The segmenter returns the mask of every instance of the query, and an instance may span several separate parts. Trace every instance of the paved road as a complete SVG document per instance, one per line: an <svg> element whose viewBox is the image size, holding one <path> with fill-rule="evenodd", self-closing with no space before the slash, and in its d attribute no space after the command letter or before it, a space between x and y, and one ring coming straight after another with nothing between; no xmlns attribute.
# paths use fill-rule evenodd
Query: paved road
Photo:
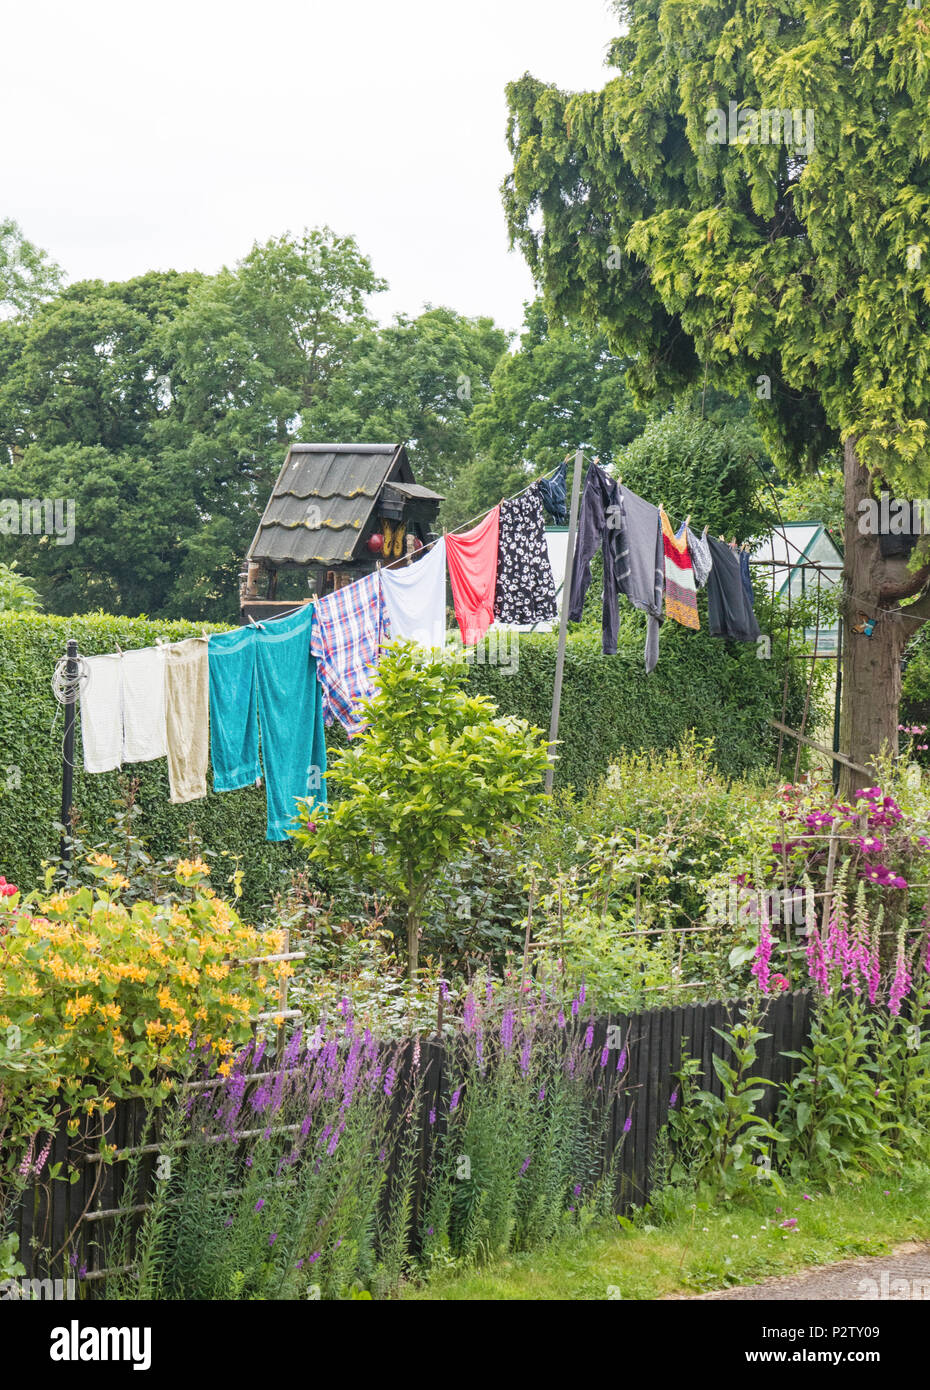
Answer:
<svg viewBox="0 0 930 1390"><path fill-rule="evenodd" d="M839 1264L809 1270L797 1275L768 1279L756 1285L734 1287L727 1290L696 1296L706 1300L808 1300L897 1301L918 1299L930 1301L930 1244L909 1243L898 1247L886 1256L861 1258Z"/></svg>

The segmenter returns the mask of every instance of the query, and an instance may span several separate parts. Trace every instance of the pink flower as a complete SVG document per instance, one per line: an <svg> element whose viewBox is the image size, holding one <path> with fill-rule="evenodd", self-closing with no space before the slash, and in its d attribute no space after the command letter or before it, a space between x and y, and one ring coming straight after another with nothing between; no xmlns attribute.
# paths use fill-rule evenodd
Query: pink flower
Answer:
<svg viewBox="0 0 930 1390"><path fill-rule="evenodd" d="M789 1218L779 1223L780 1228L787 1229L794 1229L798 1224L797 1218Z"/></svg>
<svg viewBox="0 0 930 1390"><path fill-rule="evenodd" d="M895 1017L900 1014L901 1003L908 993L912 982L904 951L903 931L899 936L897 957L894 977L889 994L889 1010Z"/></svg>
<svg viewBox="0 0 930 1390"><path fill-rule="evenodd" d="M769 966L773 944L773 939L770 933L767 921L763 920L760 925L759 941L750 973L756 978L761 994L767 995L770 989Z"/></svg>

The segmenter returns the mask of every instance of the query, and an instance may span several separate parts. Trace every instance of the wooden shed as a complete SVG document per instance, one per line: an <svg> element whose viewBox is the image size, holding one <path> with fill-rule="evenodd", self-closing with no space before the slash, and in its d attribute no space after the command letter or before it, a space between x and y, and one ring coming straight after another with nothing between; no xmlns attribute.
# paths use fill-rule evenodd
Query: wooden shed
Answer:
<svg viewBox="0 0 930 1390"><path fill-rule="evenodd" d="M287 598L279 590L279 576L286 575L291 589L295 572L307 575L301 596L327 594L371 572L377 564L405 557L433 538L442 496L417 484L403 444L321 444L299 443L291 445L250 547L240 582L240 607L243 621L293 609L297 596Z"/></svg>

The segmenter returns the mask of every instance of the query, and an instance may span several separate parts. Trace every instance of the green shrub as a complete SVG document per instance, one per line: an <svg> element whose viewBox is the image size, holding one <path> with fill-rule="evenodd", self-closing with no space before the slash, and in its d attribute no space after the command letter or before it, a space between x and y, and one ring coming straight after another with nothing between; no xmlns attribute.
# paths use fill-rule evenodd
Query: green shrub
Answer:
<svg viewBox="0 0 930 1390"><path fill-rule="evenodd" d="M328 771L328 781L343 792L324 817L308 802L301 808L299 828L292 833L314 862L321 862L367 887L381 882L393 901L405 905L408 971L414 978L418 963L420 929L430 891L439 872L476 842L502 833L512 823L520 824L538 813L547 758L543 734L519 719L501 717L490 699L463 691L458 667L444 660L425 660L412 643L396 643L385 654L379 667L377 693L362 705L369 730L339 754Z"/></svg>

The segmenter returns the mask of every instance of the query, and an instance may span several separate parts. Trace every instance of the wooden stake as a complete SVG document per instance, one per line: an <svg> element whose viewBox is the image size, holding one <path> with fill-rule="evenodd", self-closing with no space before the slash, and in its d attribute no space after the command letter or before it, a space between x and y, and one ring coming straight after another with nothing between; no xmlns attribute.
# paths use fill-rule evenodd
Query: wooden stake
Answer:
<svg viewBox="0 0 930 1390"><path fill-rule="evenodd" d="M286 1013L288 1005L288 976L284 973L279 984L279 1009L282 1016ZM280 1065L284 1053L286 1026L283 1018L277 1029L276 1052L276 1061ZM285 929L284 950L287 954L290 950L290 929Z"/></svg>
<svg viewBox="0 0 930 1390"><path fill-rule="evenodd" d="M440 977L437 989L438 996L437 1001L437 1036L441 1041L443 1027L444 1005L442 990L442 958L440 958L439 965L439 971Z"/></svg>
<svg viewBox="0 0 930 1390"><path fill-rule="evenodd" d="M520 994L520 1005L519 1012L522 1017L522 1012L528 964L532 926L532 922L535 893L535 876L531 879L528 903L527 923L525 935Z"/></svg>
<svg viewBox="0 0 930 1390"><path fill-rule="evenodd" d="M635 909L634 926L636 931L639 932L640 921L641 899L641 873L637 870L635 877ZM637 864L640 845L640 834L637 830L635 838L635 847L637 854Z"/></svg>
<svg viewBox="0 0 930 1390"><path fill-rule="evenodd" d="M835 836L831 833L829 844L821 927L821 936L825 938L832 904L832 891L838 842Z"/></svg>

